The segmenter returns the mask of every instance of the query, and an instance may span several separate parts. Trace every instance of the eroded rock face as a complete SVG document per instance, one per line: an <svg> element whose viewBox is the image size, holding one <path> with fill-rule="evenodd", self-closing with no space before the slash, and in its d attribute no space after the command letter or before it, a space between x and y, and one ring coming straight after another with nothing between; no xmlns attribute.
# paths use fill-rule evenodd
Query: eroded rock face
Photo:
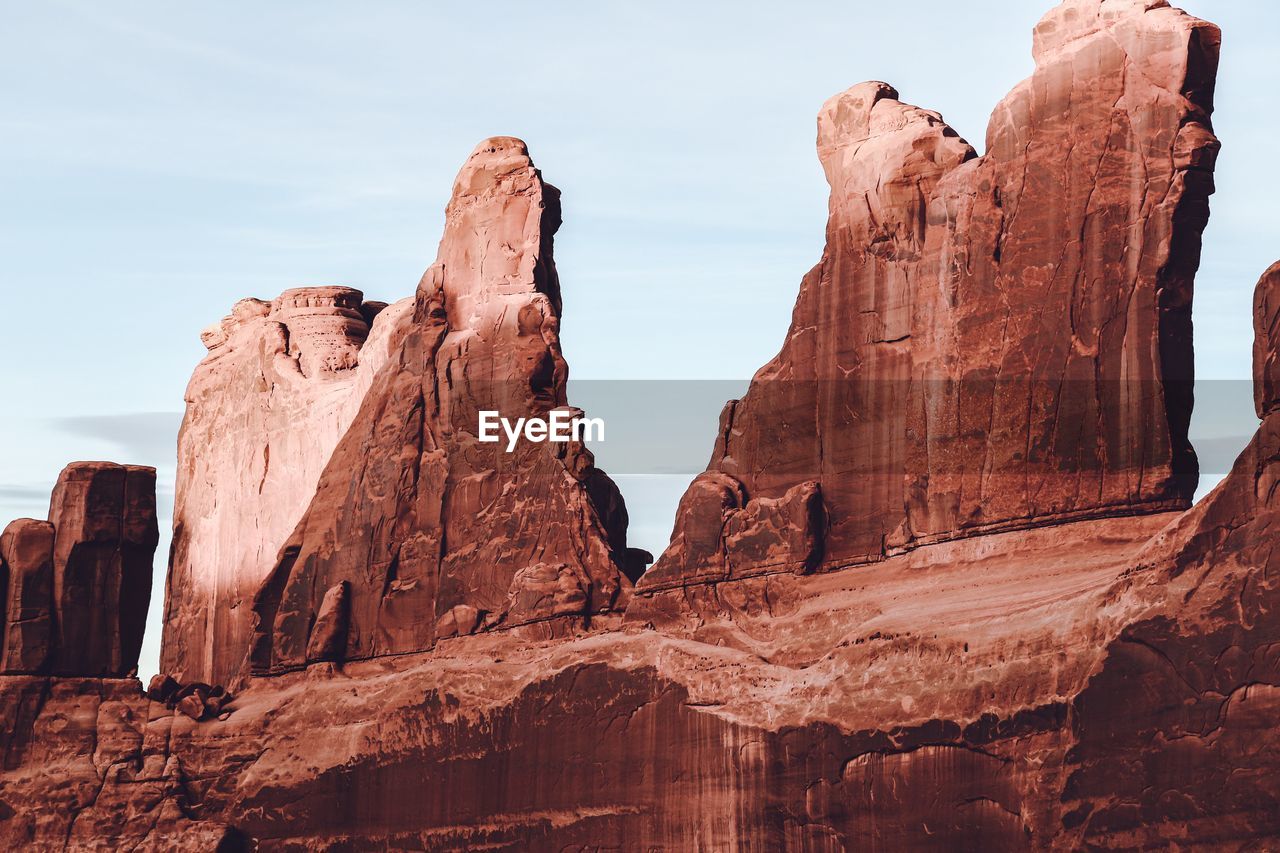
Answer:
<svg viewBox="0 0 1280 853"><path fill-rule="evenodd" d="M51 500L49 520L55 530L53 553L53 617L56 630L51 672L58 675L125 676L135 669L143 638L152 585L152 562L158 539L156 508L156 471L152 468L88 462L69 465L58 479Z"/></svg>
<svg viewBox="0 0 1280 853"><path fill-rule="evenodd" d="M151 594L153 557L158 541L155 469L102 462L81 462L68 465L59 477L51 499L49 522L23 518L10 524L0 536L0 593L3 597L3 634L0 638L0 674L125 677L136 669Z"/></svg>
<svg viewBox="0 0 1280 853"><path fill-rule="evenodd" d="M0 845L7 848L394 849L930 850L1257 849L1280 835L1280 570L1273 546L1280 528L1280 417L1271 391L1280 285L1272 269L1259 285L1255 382L1263 424L1225 481L1194 509L1160 511L1140 493L1125 517L1044 516L1036 526L981 527L886 554L876 565L814 573L832 546L826 479L797 480L764 495L715 467L690 487L672 542L691 572L677 594L634 595L625 629L495 631L534 613L578 621L590 610L594 563L573 562L559 539L585 491L597 521L587 530L620 571L623 505L579 449L522 448L508 469L467 431L474 405L563 405L549 249L548 192L515 140L491 140L462 172L438 266L427 275L395 369L380 373L274 576L281 598L259 598L265 671L235 695L159 677L146 697L135 680L0 676ZM1036 33L1040 52L1084 48L1095 33L1142 15L1176 23L1161 2L1064 3ZM1183 44L1157 28L1138 41L1150 48ZM893 98L878 85L862 91L873 112ZM536 554L515 547L530 528L538 530ZM889 103L890 127L917 112ZM732 408L717 457L730 457ZM483 595L511 604L497 622ZM885 354L877 364L897 376L900 361ZM854 435L875 436L881 425L856 423ZM1089 74L1097 55L1076 57Z"/></svg>
<svg viewBox="0 0 1280 853"><path fill-rule="evenodd" d="M1036 29L1036 72L996 108L987 132L987 153L946 178L930 208L937 225L937 277L913 295L915 378L908 422L907 522L899 539L915 542L1018 523L1186 506L1196 486L1198 467L1186 435L1192 408L1191 300L1218 146L1210 125L1220 37L1217 28L1158 2L1073 0L1049 13Z"/></svg>
<svg viewBox="0 0 1280 853"><path fill-rule="evenodd" d="M49 660L53 633L52 616L54 527L47 522L30 519L20 519L11 523L0 536L0 589L4 590L6 605L3 609L4 633L0 655L0 673L42 673Z"/></svg>
<svg viewBox="0 0 1280 853"><path fill-rule="evenodd" d="M996 108L980 158L935 113L905 105L886 83L864 83L826 102L818 118L818 151L832 189L825 255L802 282L790 331L779 355L757 373L745 398L728 404L710 467L683 501L675 540L640 586L651 591L710 577L735 577L816 565L828 569L869 562L922 543L1056 520L1186 507L1196 483L1196 462L1186 436L1191 407L1190 301L1217 147L1209 122L1219 39L1218 30L1162 3L1077 0L1050 13L1036 30L1036 72ZM730 518L747 502L778 499L810 481L818 485L827 520L814 537L790 524L746 562L729 555ZM680 535L688 527L702 530L698 547ZM823 544L817 560L807 553L816 537ZM801 542L802 552L789 553L788 538Z"/></svg>
<svg viewBox="0 0 1280 853"><path fill-rule="evenodd" d="M1264 419L1280 407L1280 262L1267 270L1255 290L1254 309L1254 377L1255 406L1258 417Z"/></svg>
<svg viewBox="0 0 1280 853"><path fill-rule="evenodd" d="M311 287L288 290L270 303L254 299L240 300L226 319L202 333L210 354L198 366L186 392L187 410L179 440L174 533L168 580L161 669L183 681L225 684L243 667L252 624L251 598L274 565L278 551L304 512L331 452L355 416L376 372L399 344L412 310L411 298L391 306L363 301L360 291L344 287Z"/></svg>
<svg viewBox="0 0 1280 853"><path fill-rule="evenodd" d="M345 581L345 646L322 656L350 660L429 649L442 637L495 628L537 624L548 630L621 607L630 584L625 577L625 510L616 489L593 465L591 454L578 444L520 442L514 451L478 440L479 411L495 411L505 418L543 416L564 405L567 367L559 346L560 289L552 257L552 238L560 223L559 192L543 182L521 141L499 136L478 146L456 178L437 259L419 284L410 331L374 381L352 426L332 454L313 501L255 602L254 672L277 672L306 665L326 593Z"/></svg>

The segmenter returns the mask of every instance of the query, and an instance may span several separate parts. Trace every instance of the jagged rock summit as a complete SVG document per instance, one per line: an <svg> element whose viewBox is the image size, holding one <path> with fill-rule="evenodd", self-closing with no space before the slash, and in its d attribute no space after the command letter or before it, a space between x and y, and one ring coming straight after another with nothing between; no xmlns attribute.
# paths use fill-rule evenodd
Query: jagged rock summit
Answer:
<svg viewBox="0 0 1280 853"><path fill-rule="evenodd" d="M247 298L236 303L229 316L200 335L210 353L197 367L186 391L186 412L179 438L174 533L167 584L161 670L184 681L228 684L242 669L252 629L252 598L274 565L283 544L304 513L330 455L356 415L375 374L399 344L412 310L411 298L389 306L364 300L361 292L346 286L291 288L271 302Z"/></svg>
<svg viewBox="0 0 1280 853"><path fill-rule="evenodd" d="M567 368L559 346L560 293L551 242L560 224L559 192L543 181L521 140L498 136L479 144L457 176L436 261L424 275L415 296L411 327L365 396L360 412L332 454L307 512L284 547L279 562L255 600L256 627L251 665L258 674L298 668L320 660L347 660L428 650L440 639L489 629L536 625L550 633L624 606L628 595L625 507L616 488L583 445L521 442L515 450L479 440L479 412L492 410L507 418L540 416L566 406ZM343 635L315 636L322 625Z"/></svg>
<svg viewBox="0 0 1280 853"><path fill-rule="evenodd" d="M986 155L979 157L934 114L904 104L886 83L863 84L827 102L820 119L820 152L833 188L826 255L804 283L785 348L725 417L713 463L684 499L671 548L628 599L624 512L616 492L579 446L523 445L514 455L475 440L478 407L523 415L565 405L556 280L550 252L559 201L512 138L482 143L459 175L438 257L407 309L403 330L329 457L310 503L255 600L254 676L233 692L161 678L145 696L134 678L0 675L0 844L16 849L956 850L1257 849L1280 837L1280 593L1274 543L1280 520L1279 275L1264 275L1255 304L1255 391L1261 427L1227 479L1195 508L1184 508L1194 470L1183 423L1190 410L1190 289L1216 145L1207 122L1218 33L1162 2L1068 0L1036 29L1037 72L997 109ZM25 521L0 540L20 615L39 599L62 532ZM17 659L27 659L45 622L21 615ZM313 364L351 366L341 332ZM91 577L112 578L116 563L97 559Z"/></svg>
<svg viewBox="0 0 1280 853"><path fill-rule="evenodd" d="M904 104L886 83L864 83L827 101L818 117L818 151L832 191L823 260L804 278L784 348L755 377L746 396L726 406L711 464L683 499L671 545L639 587L644 593L771 572L827 570L876 561L921 544L1072 519L1185 509L1195 489L1198 467L1187 437L1192 401L1191 297L1218 143L1209 123L1220 37L1216 28L1159 2L1072 0L1048 14L1036 29L1036 72L995 108L981 158L935 113Z"/></svg>

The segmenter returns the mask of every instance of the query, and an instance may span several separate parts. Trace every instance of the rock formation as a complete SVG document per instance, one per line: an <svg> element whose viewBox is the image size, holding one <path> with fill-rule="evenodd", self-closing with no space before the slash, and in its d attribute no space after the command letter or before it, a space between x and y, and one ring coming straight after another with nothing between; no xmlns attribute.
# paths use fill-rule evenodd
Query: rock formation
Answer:
<svg viewBox="0 0 1280 853"><path fill-rule="evenodd" d="M1185 508L1196 486L1196 463L1186 435L1192 404L1191 292L1218 145L1209 124L1219 41L1218 30L1160 2L1076 0L1051 12L1036 29L1036 71L996 108L988 131L987 153L980 157L934 113L904 104L886 83L864 83L827 101L818 117L818 149L831 189L826 251L802 283L790 331L779 355L757 373L745 398L727 405L711 465L682 501L673 542L640 588L648 592L709 580L873 562L921 543L1066 519ZM798 490L820 495L823 513L798 506ZM768 503L778 500L799 510L782 518Z"/></svg>
<svg viewBox="0 0 1280 853"><path fill-rule="evenodd" d="M962 850L1265 849L1280 836L1280 569L1273 552L1280 521L1280 266L1263 276L1255 305L1255 386L1261 427L1226 479L1200 504L1183 510L1192 457L1187 445L1189 294L1212 150L1206 118L1217 32L1156 0L1067 0L1036 29L1038 72L997 113L995 137L1021 126L1022 154L1001 142L979 159L933 115L901 104L883 83L857 87L824 106L821 143L834 194L827 257L804 283L788 345L741 402L727 408L712 467L689 487L664 561L628 596L624 506L581 446L522 443L513 454L476 440L476 412L486 406L512 417L566 406L557 332L559 296L549 250L559 201L514 139L482 143L458 177L437 262L425 276L385 368L377 372L256 601L255 672L236 693L159 676L145 695L134 678L0 675L0 845L10 849ZM89 471L60 486L53 526L20 521L0 541L9 574L4 661L40 659L42 630L40 586L73 564L124 578L96 539L85 564L73 539L90 529ZM1079 176L1062 168L1080 149L1096 165Z"/></svg>
<svg viewBox="0 0 1280 853"><path fill-rule="evenodd" d="M390 307L363 301L360 291L344 287L312 287L289 290L270 303L248 298L237 303L228 317L201 335L210 352L197 368L186 392L187 409L179 441L173 542L168 579L161 670L184 681L227 684L243 665L252 625L252 597L273 566L279 550L306 509L330 453L353 420L375 374L398 345L413 305L409 299Z"/></svg>
<svg viewBox="0 0 1280 853"><path fill-rule="evenodd" d="M61 474L53 492L48 522L22 518L8 525L0 539L0 595L4 595L4 629L0 650L0 673L124 677L136 671L151 593L152 559L158 542L155 469L98 462L71 463Z"/></svg>
<svg viewBox="0 0 1280 853"><path fill-rule="evenodd" d="M1255 407L1258 417L1263 420L1280 406L1280 328L1280 263L1276 263L1265 273L1255 292L1254 317L1254 337Z"/></svg>
<svg viewBox="0 0 1280 853"><path fill-rule="evenodd" d="M442 638L493 628L535 625L553 632L623 606L630 584L623 572L629 559L617 520L624 507L614 485L593 464L591 453L579 444L521 442L509 453L505 443L479 441L479 412L492 410L507 418L543 416L566 405L567 366L558 346L560 295L551 242L560 224L559 193L543 182L521 141L500 136L480 143L456 178L438 256L418 286L410 330L373 383L353 424L332 454L307 513L285 545L279 563L257 596L252 667L260 674L305 666L318 644L328 650L323 659L354 659L427 650ZM317 622L326 601L335 606L341 600L344 618ZM317 627L345 626L346 636L315 641Z"/></svg>
<svg viewBox="0 0 1280 853"><path fill-rule="evenodd" d="M52 639L53 563L54 528L49 522L30 519L20 519L11 523L0 536L0 594L5 595L6 605L3 609L4 635L0 640L3 650L0 656L0 671L7 673L41 673L48 662Z"/></svg>

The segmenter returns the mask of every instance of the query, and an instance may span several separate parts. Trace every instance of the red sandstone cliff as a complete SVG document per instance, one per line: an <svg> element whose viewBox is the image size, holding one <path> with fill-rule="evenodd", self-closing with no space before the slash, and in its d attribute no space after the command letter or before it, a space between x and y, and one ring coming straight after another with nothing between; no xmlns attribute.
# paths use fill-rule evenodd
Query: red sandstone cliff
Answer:
<svg viewBox="0 0 1280 853"><path fill-rule="evenodd" d="M818 117L818 150L832 192L823 260L803 280L787 338L779 355L757 373L745 398L727 405L711 464L683 499L671 546L644 580L641 592L769 572L826 570L875 561L922 543L1067 519L1185 508L1196 486L1196 462L1186 435L1191 409L1191 292L1218 145L1209 122L1219 41L1217 29L1160 3L1078 1L1061 5L1036 27L1036 71L995 109L981 158L933 112L907 105L884 83L863 83L827 101Z"/></svg>
<svg viewBox="0 0 1280 853"><path fill-rule="evenodd" d="M48 522L22 518L11 523L0 537L0 609L4 622L0 645L0 673L119 677L135 675L151 593L153 555L158 542L154 469L100 462L72 463L60 474L52 495Z"/></svg>
<svg viewBox="0 0 1280 853"><path fill-rule="evenodd" d="M480 143L456 178L438 255L417 289L411 327L366 394L361 410L329 460L309 509L283 548L279 562L256 596L252 667L257 674L300 668L317 661L340 661L428 650L441 639L501 627L534 626L546 635L586 625L590 617L624 607L631 585L626 576L625 510L616 488L582 445L521 442L514 452L479 440L479 412L494 411L507 418L542 416L566 405L567 366L559 347L560 294L551 241L560 224L559 192L543 182L520 140L501 136Z"/></svg>
<svg viewBox="0 0 1280 853"><path fill-rule="evenodd" d="M142 695L133 679L56 677L21 663L0 679L0 842L14 848L818 850L1265 849L1280 836L1280 597L1273 558L1280 492L1280 274L1272 268L1258 285L1254 376L1260 429L1225 481L1199 505L1183 510L1192 467L1186 437L1190 289L1214 150L1207 123L1217 32L1155 0L1067 0L1036 30L1038 72L998 109L989 153L979 159L932 114L901 104L883 83L857 87L824 106L820 147L834 190L827 256L804 283L787 345L726 418L713 463L684 499L671 548L627 603L624 528L611 490L580 447L527 446L510 458L472 440L477 407L539 413L565 403L551 243L559 201L514 139L483 143L459 175L437 263L422 280L403 339L370 386L257 603L256 676L218 714L188 713ZM4 661L38 658L59 554L82 552L77 490L60 489L68 533L23 521L0 539L9 574ZM100 540L77 577L87 590L124 575ZM596 616L626 607L627 623Z"/></svg>
<svg viewBox="0 0 1280 853"><path fill-rule="evenodd" d="M385 309L378 303L364 303L361 292L341 286L291 289L270 303L254 299L240 300L227 318L201 334L210 353L196 369L186 392L187 410L179 440L173 542L167 586L161 669L185 680L227 684L242 666L252 627L252 597L273 566L280 548L305 511L330 454L351 423L376 372L398 344L412 304L407 300Z"/></svg>

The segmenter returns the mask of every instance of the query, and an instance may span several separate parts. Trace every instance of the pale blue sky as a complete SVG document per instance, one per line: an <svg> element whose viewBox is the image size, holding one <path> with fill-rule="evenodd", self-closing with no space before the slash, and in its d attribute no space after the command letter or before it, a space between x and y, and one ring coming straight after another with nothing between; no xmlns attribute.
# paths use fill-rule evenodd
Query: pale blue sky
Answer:
<svg viewBox="0 0 1280 853"><path fill-rule="evenodd" d="M155 465L172 480L174 430L187 377L203 352L197 333L245 295L269 297L298 284L342 283L389 301L409 294L434 254L453 174L476 142L492 134L522 136L548 180L563 190L565 220L556 249L565 299L563 346L577 379L746 378L775 352L786 328L800 277L820 255L827 192L813 150L815 113L825 97L865 79L886 79L909 101L938 111L980 150L991 107L1030 70L1030 28L1050 4L1018 0L693 4L339 2L3 2L0 54L0 285L9 317L0 344L5 406L0 416L0 516L44 515L50 485L64 461L101 457ZM1250 295L1259 273L1280 255L1276 146L1280 4L1250 0L1190 0L1184 7L1223 26L1225 39L1215 127L1224 144L1196 305L1198 363L1201 377L1249 377ZM626 481L639 545L661 549L684 477ZM1252 429L1246 386L1198 414L1200 435L1240 436ZM709 453L716 406L705 413Z"/></svg>

